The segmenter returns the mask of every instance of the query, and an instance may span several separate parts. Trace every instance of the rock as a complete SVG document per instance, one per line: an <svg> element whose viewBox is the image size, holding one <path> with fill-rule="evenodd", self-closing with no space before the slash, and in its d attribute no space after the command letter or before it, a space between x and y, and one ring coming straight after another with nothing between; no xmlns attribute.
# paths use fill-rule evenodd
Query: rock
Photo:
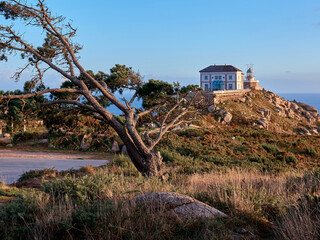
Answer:
<svg viewBox="0 0 320 240"><path fill-rule="evenodd" d="M246 229L244 228L243 228L237 228L233 231L240 234L246 234L250 232Z"/></svg>
<svg viewBox="0 0 320 240"><path fill-rule="evenodd" d="M297 102L297 104L307 111L312 112L318 113L318 110L314 107L305 103L299 102Z"/></svg>
<svg viewBox="0 0 320 240"><path fill-rule="evenodd" d="M212 111L213 113L215 109L215 105L212 105L208 107L208 112L212 113Z"/></svg>
<svg viewBox="0 0 320 240"><path fill-rule="evenodd" d="M4 136L2 137L7 138L11 138L11 135L8 133L6 133L2 135Z"/></svg>
<svg viewBox="0 0 320 240"><path fill-rule="evenodd" d="M239 101L243 103L245 103L247 99L246 97L242 97L238 99L240 100Z"/></svg>
<svg viewBox="0 0 320 240"><path fill-rule="evenodd" d="M266 118L268 120L272 119L271 118L271 111L268 109L262 109L257 112L262 115L262 117Z"/></svg>
<svg viewBox="0 0 320 240"><path fill-rule="evenodd" d="M285 109L285 114L288 116L286 117L294 118L294 113L292 109Z"/></svg>
<svg viewBox="0 0 320 240"><path fill-rule="evenodd" d="M85 134L82 139L80 146L80 149L83 150L87 150L89 149L91 145L90 146L91 138L90 136Z"/></svg>
<svg viewBox="0 0 320 240"><path fill-rule="evenodd" d="M121 154L126 155L128 155L127 148L125 145L123 145L121 150Z"/></svg>
<svg viewBox="0 0 320 240"><path fill-rule="evenodd" d="M41 139L35 142L37 144L44 144L49 143L49 139Z"/></svg>
<svg viewBox="0 0 320 240"><path fill-rule="evenodd" d="M233 117L231 113L227 112L226 113L224 116L223 121L224 121L228 124L231 122L232 118Z"/></svg>
<svg viewBox="0 0 320 240"><path fill-rule="evenodd" d="M299 105L294 102L290 102L290 108L295 111L295 112L299 110L300 106L299 108Z"/></svg>
<svg viewBox="0 0 320 240"><path fill-rule="evenodd" d="M258 120L258 124L264 128L268 128L268 120L265 118L261 118Z"/></svg>
<svg viewBox="0 0 320 240"><path fill-rule="evenodd" d="M12 139L10 138L4 137L6 138L0 138L0 144L7 145L7 144L11 144L12 143Z"/></svg>
<svg viewBox="0 0 320 240"><path fill-rule="evenodd" d="M133 198L130 202L133 207L135 207L144 204L152 207L156 209L162 208L166 211L168 215L176 216L184 220L188 220L196 218L206 218L227 217L227 215L220 211L210 206L188 196L182 194L171 192L159 192L153 193L141 194Z"/></svg>
<svg viewBox="0 0 320 240"><path fill-rule="evenodd" d="M305 129L302 129L299 133L300 135L307 136L311 136L312 134L308 131L310 130L308 130L304 128Z"/></svg>
<svg viewBox="0 0 320 240"><path fill-rule="evenodd" d="M114 152L120 152L120 148L118 142L116 141L114 141L112 145L112 149L110 149Z"/></svg>
<svg viewBox="0 0 320 240"><path fill-rule="evenodd" d="M314 129L310 129L309 132L313 135L318 135L319 133L317 129L313 128Z"/></svg>

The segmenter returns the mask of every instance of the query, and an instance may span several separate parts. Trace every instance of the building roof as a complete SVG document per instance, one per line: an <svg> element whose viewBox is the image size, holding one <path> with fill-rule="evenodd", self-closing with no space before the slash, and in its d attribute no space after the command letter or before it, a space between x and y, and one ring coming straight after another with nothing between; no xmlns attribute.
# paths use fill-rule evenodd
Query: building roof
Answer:
<svg viewBox="0 0 320 240"><path fill-rule="evenodd" d="M234 72L241 71L241 72L243 71L231 65L212 65L210 66L209 66L201 70L200 72Z"/></svg>

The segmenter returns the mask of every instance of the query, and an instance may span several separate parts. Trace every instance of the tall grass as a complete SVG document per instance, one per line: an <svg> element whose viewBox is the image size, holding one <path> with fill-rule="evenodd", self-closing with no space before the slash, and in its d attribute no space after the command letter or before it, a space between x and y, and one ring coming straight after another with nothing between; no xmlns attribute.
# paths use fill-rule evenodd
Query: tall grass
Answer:
<svg viewBox="0 0 320 240"><path fill-rule="evenodd" d="M320 180L318 172L303 172L294 171L278 174L236 168L225 170L217 170L206 173L195 173L190 175L180 174L172 175L168 181L162 181L156 178L145 178L140 175L132 174L124 168L130 168L123 156L112 165L105 169L98 170L82 178L78 178L68 175L61 179L45 182L42 190L19 192L17 199L8 204L4 205L0 208L0 239L149 239L229 239L238 234L235 230L240 227L248 229L250 234L243 235L244 239L255 236L259 238L290 239L319 239L319 223L320 215L319 206ZM176 191L191 196L223 211L231 217L225 220L198 220L186 222L167 216L165 209L154 209L149 206L145 206L137 209L130 206L130 200L139 193L156 192ZM3 196L7 192L8 188L2 188L0 192Z"/></svg>

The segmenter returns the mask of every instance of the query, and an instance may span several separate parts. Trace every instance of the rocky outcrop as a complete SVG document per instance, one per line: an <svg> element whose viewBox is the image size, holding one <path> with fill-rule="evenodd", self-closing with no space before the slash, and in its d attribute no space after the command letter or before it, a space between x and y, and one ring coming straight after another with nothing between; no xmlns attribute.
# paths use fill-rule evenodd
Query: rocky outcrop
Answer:
<svg viewBox="0 0 320 240"><path fill-rule="evenodd" d="M258 125L262 127L260 128L264 128L267 129L269 124L268 120L265 118L260 118L258 121Z"/></svg>
<svg viewBox="0 0 320 240"><path fill-rule="evenodd" d="M303 125L306 121L310 126L312 129L316 126L312 126L318 121L320 121L320 116L317 109L314 107L304 103L293 101L291 102L284 99L273 93L269 92L268 91L265 95L265 96L268 101L274 105L274 109L273 109L276 114L282 117L286 117L295 120ZM318 131L315 128L315 131L310 131L306 129L306 130L302 131L298 131L300 134L305 135L316 135Z"/></svg>
<svg viewBox="0 0 320 240"><path fill-rule="evenodd" d="M233 116L230 112L223 110L218 110L220 111L215 111L214 114L216 118L217 121L223 124L230 124L232 120Z"/></svg>
<svg viewBox="0 0 320 240"><path fill-rule="evenodd" d="M120 148L118 142L116 141L114 141L112 145L111 151L112 150L114 152L120 152Z"/></svg>
<svg viewBox="0 0 320 240"><path fill-rule="evenodd" d="M151 207L155 209L164 209L168 215L178 217L184 220L188 220L196 218L206 218L227 217L227 215L220 211L191 197L182 194L171 192L159 192L153 193L142 194L135 197L130 202L132 207L136 207L140 205L145 205Z"/></svg>
<svg viewBox="0 0 320 240"><path fill-rule="evenodd" d="M269 122L271 118L271 111L268 109L261 109L257 112L262 115L262 117L267 119Z"/></svg>

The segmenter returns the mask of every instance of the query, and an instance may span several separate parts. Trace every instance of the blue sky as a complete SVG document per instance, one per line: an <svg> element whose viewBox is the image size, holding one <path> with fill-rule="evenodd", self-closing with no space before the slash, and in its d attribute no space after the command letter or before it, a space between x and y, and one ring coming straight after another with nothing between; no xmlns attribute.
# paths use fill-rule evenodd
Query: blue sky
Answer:
<svg viewBox="0 0 320 240"><path fill-rule="evenodd" d="M303 1L299 0L225 0L221 1L211 0L96 0L89 1L68 0L48 0L47 2L52 11L73 20L73 25L78 27L77 41L84 47L81 53L81 62L86 69L108 71L114 64L123 64L131 66L145 76L145 80L152 78L164 80L171 82L178 81L183 85L199 83L199 70L213 64L231 64L245 71L247 64L253 63L256 75L262 86L269 90L285 93L304 92L320 92L320 2L316 0ZM0 69L1 89L20 88L22 83L14 83L10 76L21 62L17 58L13 58L7 63L1 62ZM62 79L54 73L50 73L47 77L47 84L52 87L59 86ZM29 40L40 42L34 31L26 30L20 27L20 31L25 32ZM0 23L4 24L5 20L1 19Z"/></svg>

